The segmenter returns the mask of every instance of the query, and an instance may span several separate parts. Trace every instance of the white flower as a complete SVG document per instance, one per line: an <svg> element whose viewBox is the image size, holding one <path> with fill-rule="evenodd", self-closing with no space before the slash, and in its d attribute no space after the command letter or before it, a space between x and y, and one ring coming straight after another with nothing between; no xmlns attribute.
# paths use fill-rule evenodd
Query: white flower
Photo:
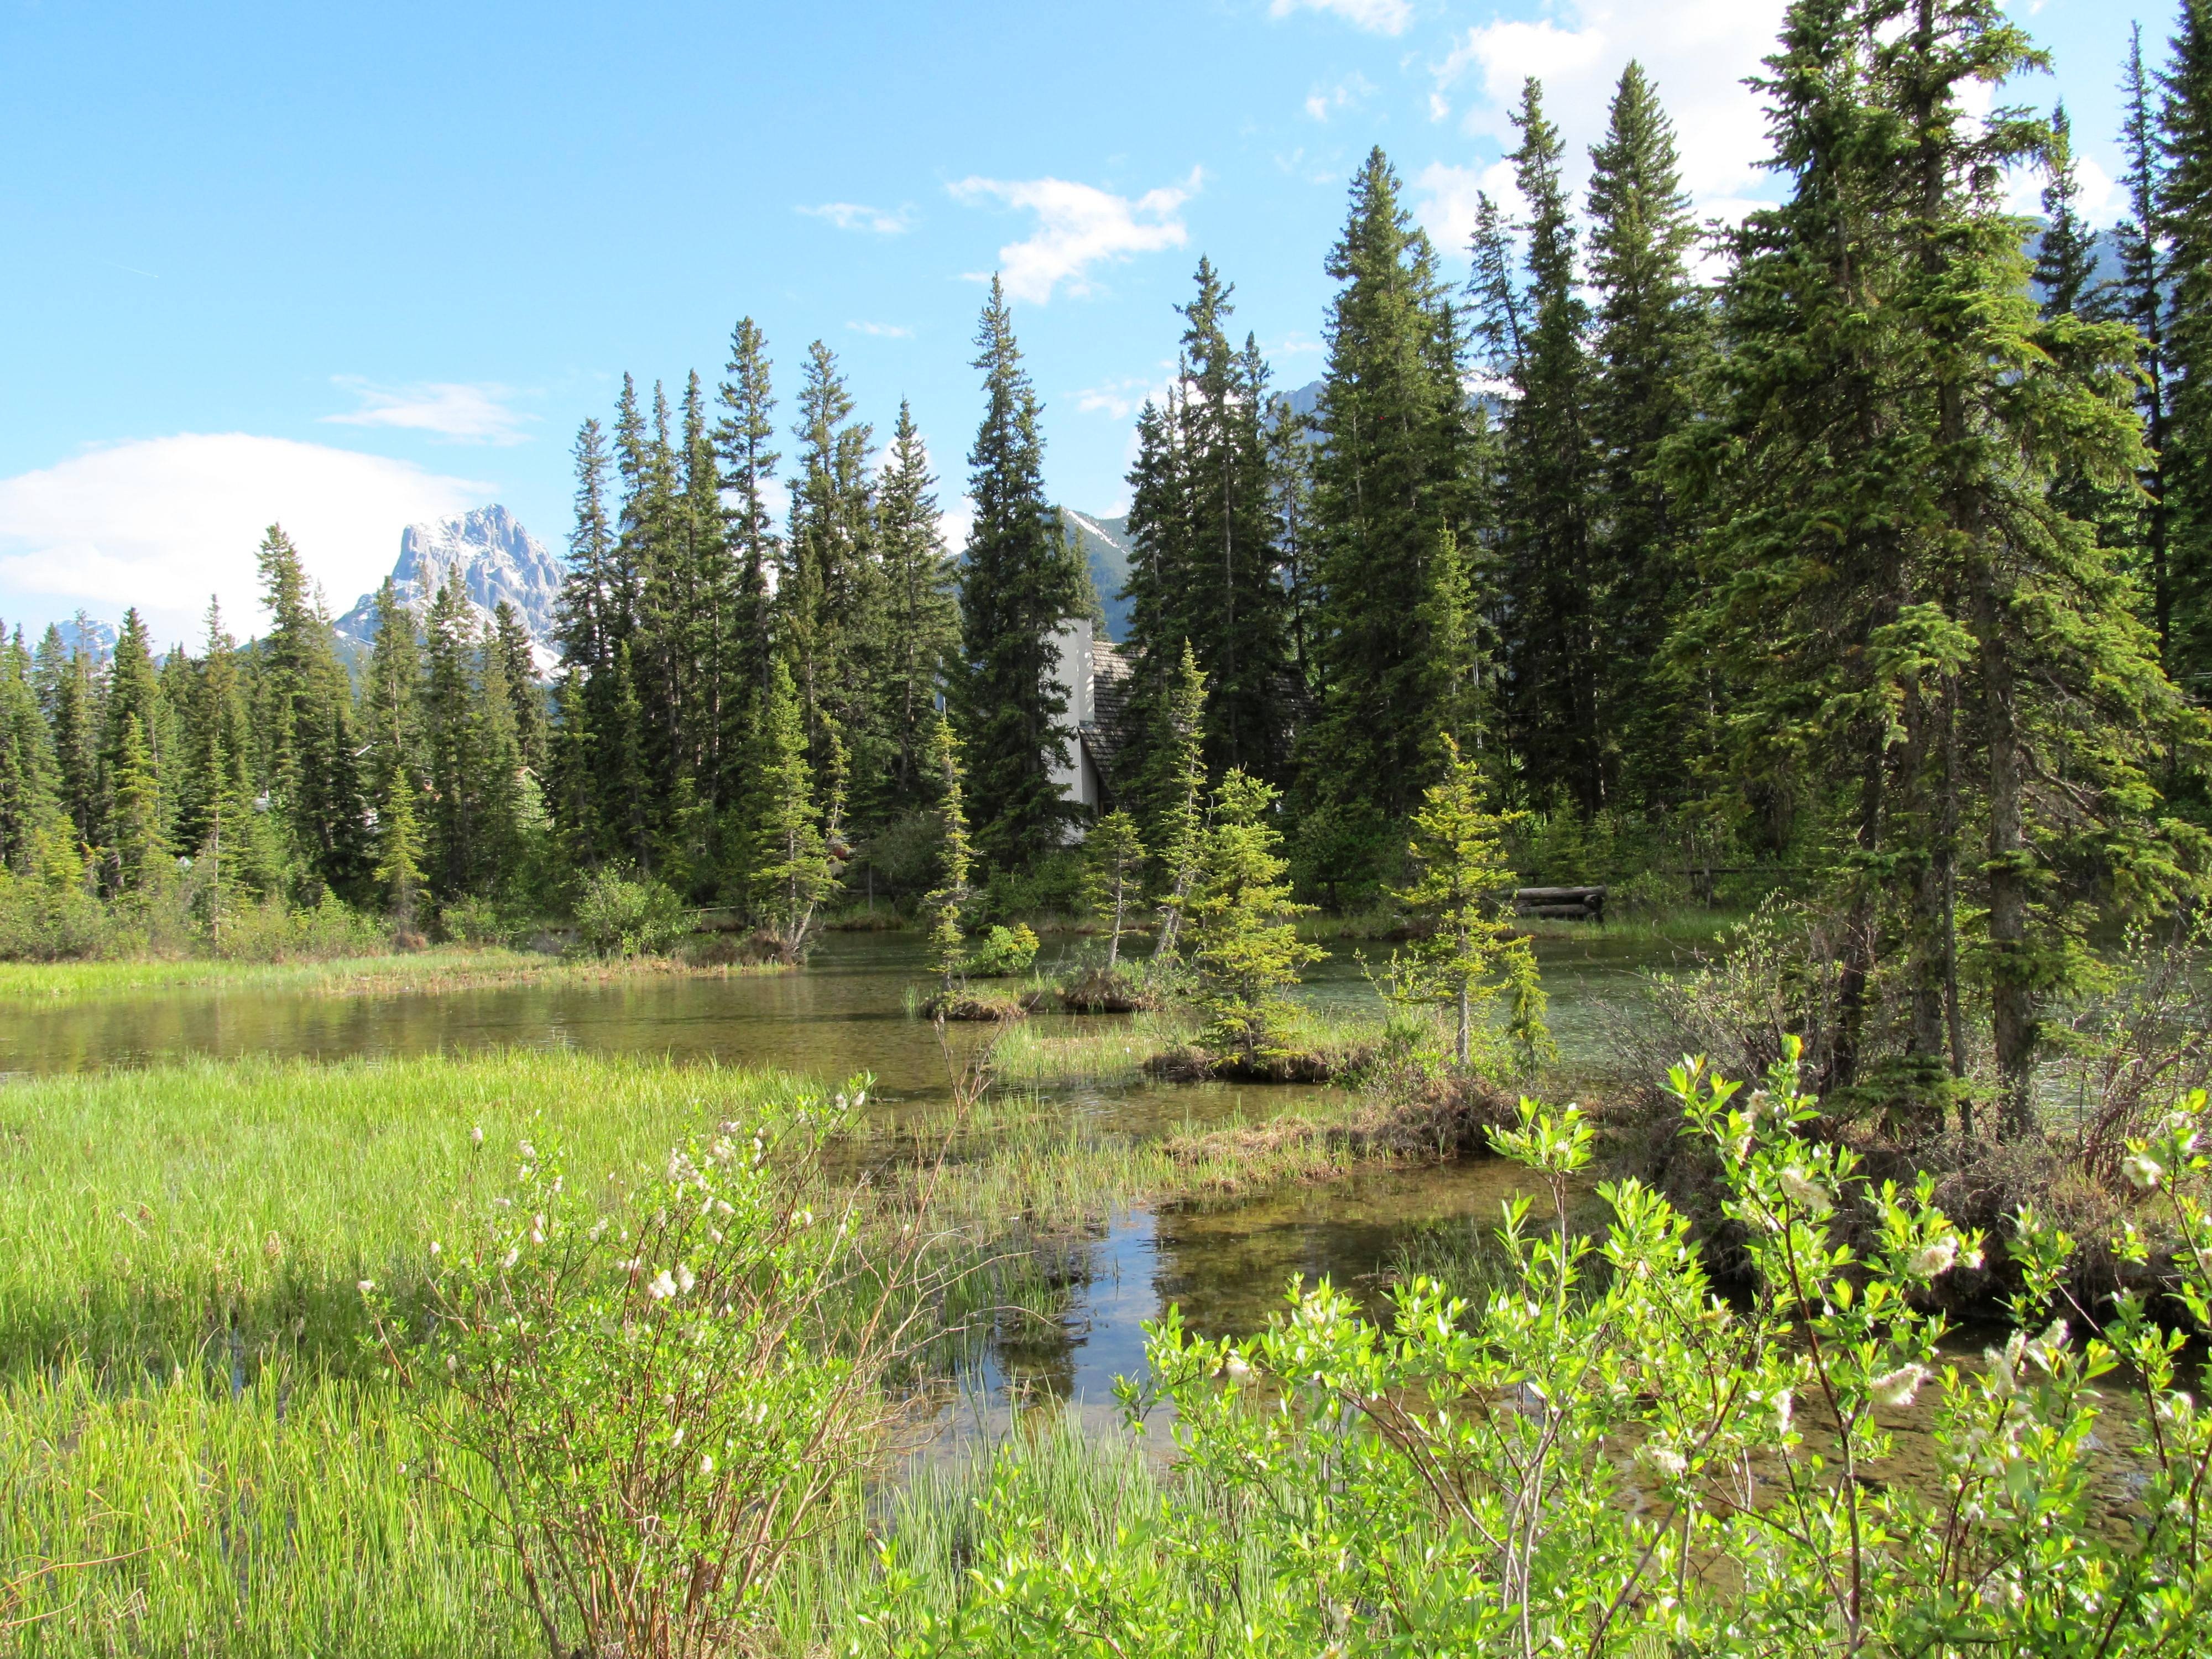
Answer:
<svg viewBox="0 0 2212 1659"><path fill-rule="evenodd" d="M680 1446L684 1437L686 1430L684 1425L679 1425L676 1429L672 1437L671 1443L672 1446Z"/></svg>
<svg viewBox="0 0 2212 1659"><path fill-rule="evenodd" d="M441 1247L439 1241L434 1239L429 1245L429 1254L434 1257L441 1255Z"/></svg>
<svg viewBox="0 0 2212 1659"><path fill-rule="evenodd" d="M450 1372L458 1371L459 1364L457 1355L448 1352L445 1358L446 1369Z"/></svg>
<svg viewBox="0 0 2212 1659"><path fill-rule="evenodd" d="M711 1476L714 1469L714 1461L710 1454L702 1454L700 1467L702 1476Z"/></svg>
<svg viewBox="0 0 2212 1659"><path fill-rule="evenodd" d="M1239 1352L1231 1350L1224 1363L1223 1369L1229 1376L1240 1382L1251 1375L1253 1370Z"/></svg>
<svg viewBox="0 0 2212 1659"><path fill-rule="evenodd" d="M687 1266L679 1264L675 1271L675 1281L679 1293L688 1293L694 1288L696 1280L693 1273Z"/></svg>
<svg viewBox="0 0 2212 1659"><path fill-rule="evenodd" d="M482 1146L484 1138L482 1127L479 1126L472 1127L470 1133L470 1139L472 1145L477 1146Z"/></svg>
<svg viewBox="0 0 2212 1659"><path fill-rule="evenodd" d="M535 1161L537 1155L532 1143L526 1139L518 1142L518 1149L522 1158L526 1161Z"/></svg>
<svg viewBox="0 0 2212 1659"><path fill-rule="evenodd" d="M1794 1396L1792 1391L1784 1389L1776 1395L1773 1401L1776 1414L1777 1433L1786 1435L1791 1429L1794 1415Z"/></svg>
<svg viewBox="0 0 2212 1659"><path fill-rule="evenodd" d="M2159 1187L2166 1172L2160 1164L2144 1153L2134 1153L2121 1160L2120 1173L2130 1186L2138 1191L2148 1192Z"/></svg>
<svg viewBox="0 0 2212 1659"><path fill-rule="evenodd" d="M1869 1379L1869 1388L1877 1404L1891 1407L1906 1407L1913 1403L1919 1388L1929 1374L1925 1368L1916 1363L1909 1363L1895 1370Z"/></svg>
<svg viewBox="0 0 2212 1659"><path fill-rule="evenodd" d="M1909 1259L1908 1270L1916 1279L1932 1279L1948 1271L1956 1262L1959 1252L1958 1241L1955 1237L1945 1236L1921 1248Z"/></svg>
<svg viewBox="0 0 2212 1659"><path fill-rule="evenodd" d="M510 1249L502 1260L501 1271L510 1270L519 1262L520 1250L518 1247Z"/></svg>
<svg viewBox="0 0 2212 1659"><path fill-rule="evenodd" d="M1791 1166L1781 1171L1778 1180L1784 1196L1793 1204L1814 1215L1826 1215L1833 1209L1833 1201L1829 1194L1798 1166Z"/></svg>
<svg viewBox="0 0 2212 1659"><path fill-rule="evenodd" d="M732 1206L726 1201L719 1198L714 1200L714 1206L719 1213L726 1217L732 1215L733 1212Z"/></svg>
<svg viewBox="0 0 2212 1659"><path fill-rule="evenodd" d="M670 1273L664 1268L648 1285L649 1295L656 1299L663 1299L674 1296L677 1292L677 1287Z"/></svg>
<svg viewBox="0 0 2212 1659"><path fill-rule="evenodd" d="M587 1237L590 1242L596 1243L603 1237L609 1224L607 1218L603 1218L589 1230Z"/></svg>
<svg viewBox="0 0 2212 1659"><path fill-rule="evenodd" d="M1654 1443L1648 1443L1638 1449L1635 1459L1662 1478L1679 1478L1686 1473L1687 1468L1686 1458L1680 1452L1669 1447Z"/></svg>
<svg viewBox="0 0 2212 1659"><path fill-rule="evenodd" d="M362 1295L368 1295L375 1289L374 1281L371 1279L364 1279L357 1281L357 1289Z"/></svg>

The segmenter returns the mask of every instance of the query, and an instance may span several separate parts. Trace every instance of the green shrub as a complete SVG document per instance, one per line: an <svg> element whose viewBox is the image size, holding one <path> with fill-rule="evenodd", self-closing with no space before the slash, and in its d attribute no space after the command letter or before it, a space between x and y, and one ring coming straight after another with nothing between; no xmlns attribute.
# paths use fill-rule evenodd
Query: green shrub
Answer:
<svg viewBox="0 0 2212 1659"><path fill-rule="evenodd" d="M510 944L516 930L501 914L501 908L489 898L473 896L457 899L441 907L439 921L443 932L449 938L477 947Z"/></svg>
<svg viewBox="0 0 2212 1659"><path fill-rule="evenodd" d="M656 881L635 879L612 871L596 872L586 878L575 906L575 921L583 944L596 954L623 957L654 954L665 950L683 931L684 917L679 896Z"/></svg>
<svg viewBox="0 0 2212 1659"><path fill-rule="evenodd" d="M984 939L969 955L962 970L971 977L995 977L1016 975L1028 971L1041 945L1036 934L1024 923L1016 922L1011 928L998 924L991 927Z"/></svg>
<svg viewBox="0 0 2212 1659"><path fill-rule="evenodd" d="M1176 1310L1148 1329L1149 1382L1121 1386L1132 1415L1171 1402L1178 1480L1161 1495L1134 1494L1113 1531L1038 1515L1003 1477L980 1506L966 1588L950 1598L890 1552L878 1627L897 1655L1039 1656L1072 1650L1157 1656L1825 1654L2144 1655L2203 1652L2212 1632L2212 1559L2203 1549L2212 1419L2179 1388L2186 1334L2154 1327L2148 1295L2121 1295L2102 1337L2060 1288L2072 1240L2024 1209L2011 1228L2012 1331L1970 1367L1950 1357L1944 1320L1923 1310L1946 1273L1978 1265L1984 1243L1936 1209L1927 1179L1911 1192L1863 1179L1850 1151L1811 1139L1794 1043L1759 1090L1742 1091L1687 1061L1669 1079L1692 1132L1709 1140L1753 1267L1748 1300L1716 1295L1682 1215L1636 1182L1600 1187L1611 1223L1601 1242L1575 1235L1567 1212L1593 1140L1581 1117L1523 1103L1520 1127L1494 1134L1497 1150L1537 1171L1553 1193L1548 1225L1523 1198L1509 1205L1479 1302L1421 1276L1397 1286L1387 1327L1334 1285L1293 1284L1288 1310L1256 1339L1211 1340L1187 1331ZM2121 1173L2178 1243L2162 1283L2199 1334L2212 1326L2212 1219L2198 1200L2212 1164L2197 1147L2203 1095L2130 1152ZM1844 1239L1848 1211L1865 1211L1875 1242L1862 1254ZM1917 1474L1894 1461L1906 1426L1927 1431ZM2122 1508L2094 1460L2129 1458Z"/></svg>

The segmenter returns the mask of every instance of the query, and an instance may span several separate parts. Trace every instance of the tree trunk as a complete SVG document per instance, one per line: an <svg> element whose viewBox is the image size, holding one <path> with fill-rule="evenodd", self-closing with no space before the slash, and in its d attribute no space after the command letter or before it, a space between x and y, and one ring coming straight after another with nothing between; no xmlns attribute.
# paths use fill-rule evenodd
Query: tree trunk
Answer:
<svg viewBox="0 0 2212 1659"><path fill-rule="evenodd" d="M2025 847L2023 817L2023 759L2014 678L1995 572L1984 549L1972 565L1973 622L1980 646L1989 776L1987 872L1993 1037L1999 1074L1998 1135L2014 1140L2032 1133L2035 1122L2032 1088L2036 1023L2027 936L2030 860Z"/></svg>

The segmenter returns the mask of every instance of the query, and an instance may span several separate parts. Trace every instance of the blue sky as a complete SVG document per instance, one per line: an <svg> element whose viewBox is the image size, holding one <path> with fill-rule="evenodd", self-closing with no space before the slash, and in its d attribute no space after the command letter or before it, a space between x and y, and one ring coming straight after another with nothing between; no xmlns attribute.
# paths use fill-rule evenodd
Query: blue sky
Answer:
<svg viewBox="0 0 2212 1659"><path fill-rule="evenodd" d="M1255 331L1285 386L1315 378L1328 283L1322 267L1356 161L1376 142L1392 155L1418 212L1459 261L1477 187L1498 187L1507 107L1524 73L1540 73L1577 153L1598 134L1607 91L1630 56L1651 70L1681 130L1687 182L1707 212L1728 214L1763 196L1759 112L1739 82L1771 45L1780 0L1454 3L1448 0L1118 0L1118 3L511 4L118 4L0 0L0 617L14 623L142 605L164 640L192 636L210 592L250 631L258 526L281 517L339 610L389 567L405 523L496 499L556 548L567 530L570 438L585 415L606 416L624 369L678 390L689 368L719 379L732 321L750 313L770 337L787 425L807 342L827 340L880 434L908 396L935 456L957 538L963 459L978 404L970 343L983 273L1007 272L1019 335L1046 406L1048 481L1059 500L1097 513L1121 504L1135 405L1167 376L1192 267L1204 252L1237 286L1237 327ZM2117 169L2115 82L2131 15L2163 50L2167 7L2025 0L2018 11L2058 63L2014 95L2072 107L2094 199Z"/></svg>

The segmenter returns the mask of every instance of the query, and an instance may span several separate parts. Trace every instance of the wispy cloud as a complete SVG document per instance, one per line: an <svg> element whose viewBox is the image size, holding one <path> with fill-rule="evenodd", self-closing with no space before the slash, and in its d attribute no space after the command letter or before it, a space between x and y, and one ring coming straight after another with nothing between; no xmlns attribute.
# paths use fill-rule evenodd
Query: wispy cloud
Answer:
<svg viewBox="0 0 2212 1659"><path fill-rule="evenodd" d="M1173 380L1152 380L1141 376L1124 377L1073 393L1074 405L1079 411L1103 413L1115 420L1127 419L1147 400L1162 403Z"/></svg>
<svg viewBox="0 0 2212 1659"><path fill-rule="evenodd" d="M100 615L124 603L137 604L162 641L195 641L210 593L218 594L234 628L258 629L256 547L269 523L281 521L300 547L308 571L341 609L390 570L404 526L456 514L492 498L493 485L434 474L406 462L289 440L233 433L183 434L100 448L47 468L0 479L0 600L11 616L24 616L30 598L52 616L84 605Z"/></svg>
<svg viewBox="0 0 2212 1659"><path fill-rule="evenodd" d="M1099 263L1126 260L1136 254L1185 246L1188 234L1176 210L1200 188L1202 172L1195 167L1183 184L1152 190L1132 199L1090 185L1052 178L1007 182L972 177L948 186L955 198L969 204L992 200L1037 215L1038 226L1032 236L999 249L999 270L1011 297L1038 303L1048 301L1055 287L1062 285L1074 296L1091 291L1088 272ZM975 280L987 280L989 273L969 273Z"/></svg>
<svg viewBox="0 0 2212 1659"><path fill-rule="evenodd" d="M496 384L421 383L395 387L379 386L356 376L337 376L332 383L360 398L362 406L356 410L322 416L324 423L419 431L460 442L509 445L526 441L526 423L537 418L514 410L507 400L514 395L511 389Z"/></svg>
<svg viewBox="0 0 2212 1659"><path fill-rule="evenodd" d="M915 222L912 208L903 205L893 211L860 204L836 202L811 206L799 205L795 210L803 215L824 219L842 229L884 235L899 235L912 228Z"/></svg>
<svg viewBox="0 0 2212 1659"><path fill-rule="evenodd" d="M1364 31L1393 36L1401 33L1413 19L1413 7L1409 0L1272 0L1269 15L1279 18L1300 10L1333 14Z"/></svg>
<svg viewBox="0 0 2212 1659"><path fill-rule="evenodd" d="M1326 122L1334 114L1373 92L1374 87L1361 75L1356 72L1330 88L1318 88L1309 95L1304 105L1305 113L1315 121Z"/></svg>
<svg viewBox="0 0 2212 1659"><path fill-rule="evenodd" d="M1431 64L1431 115L1449 114L1455 94L1465 97L1464 130L1512 147L1518 138L1507 117L1528 76L1542 81L1547 114L1565 131L1572 168L1583 170L1588 145L1603 134L1607 108L1622 69L1633 58L1650 74L1677 131L1683 183L1701 211L1725 212L1737 198L1763 194L1772 184L1759 164L1767 151L1761 100L1746 94L1743 82L1771 49L1786 0L1684 0L1665 6L1636 6L1623 0L1559 0L1536 20L1499 19L1459 32L1445 56Z"/></svg>
<svg viewBox="0 0 2212 1659"><path fill-rule="evenodd" d="M852 320L846 325L848 330L872 337L892 338L911 338L914 331L909 326L866 320Z"/></svg>

